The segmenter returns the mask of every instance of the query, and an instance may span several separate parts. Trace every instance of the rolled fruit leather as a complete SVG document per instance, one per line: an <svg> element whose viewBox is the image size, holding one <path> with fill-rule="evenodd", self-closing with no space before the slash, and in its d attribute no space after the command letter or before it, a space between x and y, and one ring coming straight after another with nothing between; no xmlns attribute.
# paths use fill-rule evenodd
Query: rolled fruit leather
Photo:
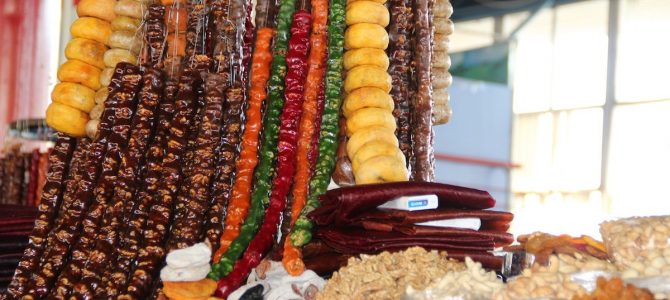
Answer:
<svg viewBox="0 0 670 300"><path fill-rule="evenodd" d="M437 194L439 207L478 209L486 209L495 206L495 201L488 192L462 187L445 184L428 182L394 182L392 183L372 184L359 186L345 187L328 191L321 198L322 206L311 213L309 217L318 224L349 224L355 215L373 209L386 202L397 197L430 194Z"/></svg>

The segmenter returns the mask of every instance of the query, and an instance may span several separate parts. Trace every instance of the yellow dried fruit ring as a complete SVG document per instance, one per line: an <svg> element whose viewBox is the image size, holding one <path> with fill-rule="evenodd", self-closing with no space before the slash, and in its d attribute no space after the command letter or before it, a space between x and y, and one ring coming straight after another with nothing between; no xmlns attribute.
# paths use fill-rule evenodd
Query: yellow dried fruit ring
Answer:
<svg viewBox="0 0 670 300"><path fill-rule="evenodd" d="M356 89L364 87L376 87L381 89L387 93L391 90L392 81L391 77L386 70L377 66L367 65L362 65L349 70L346 75L344 85L345 92L348 93Z"/></svg>
<svg viewBox="0 0 670 300"><path fill-rule="evenodd" d="M100 121L99 119L90 119L87 123L85 128L86 134L88 137L94 140L96 139L97 134Z"/></svg>
<svg viewBox="0 0 670 300"><path fill-rule="evenodd" d="M86 134L85 128L89 119L87 113L67 105L56 102L52 102L47 109L46 114L46 121L49 126L60 132L62 132L75 137L84 137Z"/></svg>
<svg viewBox="0 0 670 300"><path fill-rule="evenodd" d="M137 64L137 57L127 50L123 49L111 49L106 52L105 51L104 60L106 67L114 68L120 62L127 62L133 64Z"/></svg>
<svg viewBox="0 0 670 300"><path fill-rule="evenodd" d="M375 48L384 50L388 47L389 41L389 37L387 32L381 25L366 23L360 23L348 27L345 33L345 38L344 45L346 50L362 48Z"/></svg>
<svg viewBox="0 0 670 300"><path fill-rule="evenodd" d="M95 105L95 91L87 87L80 84L69 82L61 82L55 86L51 94L52 101L67 105L76 108L85 112L90 112Z"/></svg>
<svg viewBox="0 0 670 300"><path fill-rule="evenodd" d="M117 1L115 0L81 0L77 5L77 15L80 17L94 17L109 21L113 20L117 17L114 11L114 7Z"/></svg>
<svg viewBox="0 0 670 300"><path fill-rule="evenodd" d="M109 94L108 88L107 87L103 87L96 91L95 97L94 99L96 104L103 104L106 100Z"/></svg>
<svg viewBox="0 0 670 300"><path fill-rule="evenodd" d="M140 26L141 22L141 20L125 16L119 16L112 21L111 22L111 29L114 31L125 31L134 32L138 30Z"/></svg>
<svg viewBox="0 0 670 300"><path fill-rule="evenodd" d="M345 70L349 70L355 67L363 65L372 65L377 66L385 70L387 70L389 66L389 59L384 50L379 49L375 48L361 48L359 49L349 50L344 53L343 61Z"/></svg>
<svg viewBox="0 0 670 300"><path fill-rule="evenodd" d="M404 155L397 146L383 141L378 140L374 140L365 144L356 152L355 156L351 159L352 167L354 171L358 170L360 166L368 160L374 157L383 155L390 156L395 156L398 160L402 161L405 166L406 164L406 160Z"/></svg>
<svg viewBox="0 0 670 300"><path fill-rule="evenodd" d="M115 68L110 67L106 67L101 71L100 78L100 82L102 86L106 89L106 87L110 85L112 76L113 76Z"/></svg>
<svg viewBox="0 0 670 300"><path fill-rule="evenodd" d="M78 60L69 60L60 66L57 74L58 79L63 82L67 82L80 83L89 88L96 90L100 88L99 78L101 70L93 66Z"/></svg>
<svg viewBox="0 0 670 300"><path fill-rule="evenodd" d="M342 110L345 117L349 118L353 112L363 108L372 107L379 108L392 113L394 106L393 98L387 93L379 88L371 87L361 87L363 88L356 89L350 92L345 98L342 106Z"/></svg>
<svg viewBox="0 0 670 300"><path fill-rule="evenodd" d="M144 13L146 10L146 5L140 2L131 0L119 0L116 4L114 8L114 12L119 16L125 16L140 19L142 18Z"/></svg>
<svg viewBox="0 0 670 300"><path fill-rule="evenodd" d="M364 108L354 112L346 121L347 129L347 136L350 136L363 128L374 126L379 126L387 128L393 131L396 131L396 121L392 114L386 110L378 108Z"/></svg>
<svg viewBox="0 0 670 300"><path fill-rule="evenodd" d="M91 110L89 113L90 120L91 119L95 119L99 120L101 117L104 110L104 105L102 104L96 104Z"/></svg>
<svg viewBox="0 0 670 300"><path fill-rule="evenodd" d="M379 140L393 145L398 148L398 141L395 135L394 131L388 128L379 126L373 126L371 127L364 128L354 133L348 140L346 144L347 156L350 158L354 157L359 149L365 144L375 140Z"/></svg>
<svg viewBox="0 0 670 300"><path fill-rule="evenodd" d="M366 184L401 181L407 181L409 177L407 169L404 163L394 156L381 155L383 156L376 156L365 161L357 171L354 171L354 176L357 184Z"/></svg>
<svg viewBox="0 0 670 300"><path fill-rule="evenodd" d="M103 57L106 50L107 52L107 47L103 43L89 39L81 38L75 38L69 41L65 49L65 56L69 59L76 59L101 69L104 68L104 64Z"/></svg>
<svg viewBox="0 0 670 300"><path fill-rule="evenodd" d="M83 17L74 21L70 29L71 35L75 38L84 38L94 40L102 43L108 46L109 38L112 32L110 23L106 21L97 18L91 17Z"/></svg>
<svg viewBox="0 0 670 300"><path fill-rule="evenodd" d="M389 11L382 3L364 0L362 1L356 1L347 5L346 10L346 24L349 26L361 23L367 23L376 24L385 27L389 25L390 17Z"/></svg>
<svg viewBox="0 0 670 300"><path fill-rule="evenodd" d="M135 33L128 31L115 31L110 35L109 42L110 47L123 49L130 50L136 42L135 41Z"/></svg>

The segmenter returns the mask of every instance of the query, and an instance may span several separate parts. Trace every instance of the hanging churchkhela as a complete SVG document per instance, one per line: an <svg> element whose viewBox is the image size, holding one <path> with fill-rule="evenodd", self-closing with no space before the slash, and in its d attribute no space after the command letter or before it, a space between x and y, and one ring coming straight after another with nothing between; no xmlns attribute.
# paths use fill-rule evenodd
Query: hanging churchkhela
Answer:
<svg viewBox="0 0 670 300"><path fill-rule="evenodd" d="M366 230L387 226L371 205L377 205L380 198L366 198L362 190L381 197L416 193L426 186L447 196L450 204L473 197L485 203L472 209L490 208L489 195L471 191L461 199L456 188L433 184L433 125L447 122L451 114L447 89L451 83L448 53L452 8L447 0L342 1L338 0L220 0L81 0L77 8L79 17L71 27L73 38L64 49L67 62L60 67L46 122L59 132L41 195L22 195L40 201L39 214L28 245L6 293L5 298L154 299L167 295L180 285L161 281L161 268L170 264L167 253L184 253L205 242L211 253L199 275L208 288L199 292L225 298L240 286L271 250L290 275L300 275L307 267L339 264L348 255L375 252L398 245L419 244L437 249L471 247L449 240L450 244L429 242L427 231L395 222L396 232L367 234ZM478 251L508 242L508 236L502 232L475 234L478 258L491 262L491 257ZM346 216L348 207L334 208L335 202L365 212L365 222ZM498 218L508 223L509 216L476 212L476 216ZM459 209L438 212L440 217L465 214ZM328 193L330 182L351 186ZM328 255L334 260L313 264L319 255ZM462 232L435 232L451 239ZM395 218L410 218L415 216L391 215ZM338 192L352 196L344 200Z"/></svg>

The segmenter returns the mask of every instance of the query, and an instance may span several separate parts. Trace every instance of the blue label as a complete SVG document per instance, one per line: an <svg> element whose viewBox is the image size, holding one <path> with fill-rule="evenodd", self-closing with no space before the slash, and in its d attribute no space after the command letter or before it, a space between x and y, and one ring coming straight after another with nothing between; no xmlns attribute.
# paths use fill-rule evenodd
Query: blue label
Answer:
<svg viewBox="0 0 670 300"><path fill-rule="evenodd" d="M408 202L408 205L410 208L419 207L427 206L428 202L428 200L412 200Z"/></svg>

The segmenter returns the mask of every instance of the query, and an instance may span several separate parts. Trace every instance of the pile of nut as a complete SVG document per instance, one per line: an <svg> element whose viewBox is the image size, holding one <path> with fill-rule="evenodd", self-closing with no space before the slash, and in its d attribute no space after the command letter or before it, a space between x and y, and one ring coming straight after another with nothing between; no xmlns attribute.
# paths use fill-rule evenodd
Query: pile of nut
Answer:
<svg viewBox="0 0 670 300"><path fill-rule="evenodd" d="M622 272L623 279L644 276L655 276L663 274L670 274L670 216L659 216L657 217L641 217L624 219L608 222L601 224L600 230L609 254Z"/></svg>
<svg viewBox="0 0 670 300"><path fill-rule="evenodd" d="M570 299L574 296L579 296L586 295L587 291L578 284L573 282L569 274L558 272L542 272L536 273L527 268L521 275L508 282L502 293L498 293L493 299L498 300L526 299L539 298L549 298Z"/></svg>
<svg viewBox="0 0 670 300"><path fill-rule="evenodd" d="M534 264L532 268L524 270L522 274L509 282L504 291L495 297L496 300L517 299L524 299L538 297L551 297L555 298L568 299L574 296L585 295L587 291L576 283L571 280L571 274L575 272L594 271L605 271L612 272L616 271L616 267L612 264L605 260L598 259L592 256L575 253L572 255L562 254L548 256L548 265Z"/></svg>
<svg viewBox="0 0 670 300"><path fill-rule="evenodd" d="M446 275L423 291L418 290L411 286L407 288L406 292L402 299L409 300L456 299L467 300L482 299L489 299L495 294L499 292L505 285L499 280L494 272L488 272L482 268L481 264L473 261L468 257L465 258L466 270L448 272Z"/></svg>
<svg viewBox="0 0 670 300"><path fill-rule="evenodd" d="M322 291L317 295L317 299L400 299L403 293L408 286L418 289L424 289L450 272L465 270L465 264L452 260L448 260L445 253L439 253L435 251L429 252L419 247L414 247L402 252L393 253L385 252L373 256L363 255L359 258L352 258L348 261L348 265L335 272Z"/></svg>
<svg viewBox="0 0 670 300"><path fill-rule="evenodd" d="M535 263L532 268L532 272L551 273L557 273L570 274L575 272L596 271L603 271L616 272L616 268L613 264L606 260L598 259L588 255L583 255L579 253L575 253L571 255L564 254L552 255L549 258L549 262L546 266Z"/></svg>

